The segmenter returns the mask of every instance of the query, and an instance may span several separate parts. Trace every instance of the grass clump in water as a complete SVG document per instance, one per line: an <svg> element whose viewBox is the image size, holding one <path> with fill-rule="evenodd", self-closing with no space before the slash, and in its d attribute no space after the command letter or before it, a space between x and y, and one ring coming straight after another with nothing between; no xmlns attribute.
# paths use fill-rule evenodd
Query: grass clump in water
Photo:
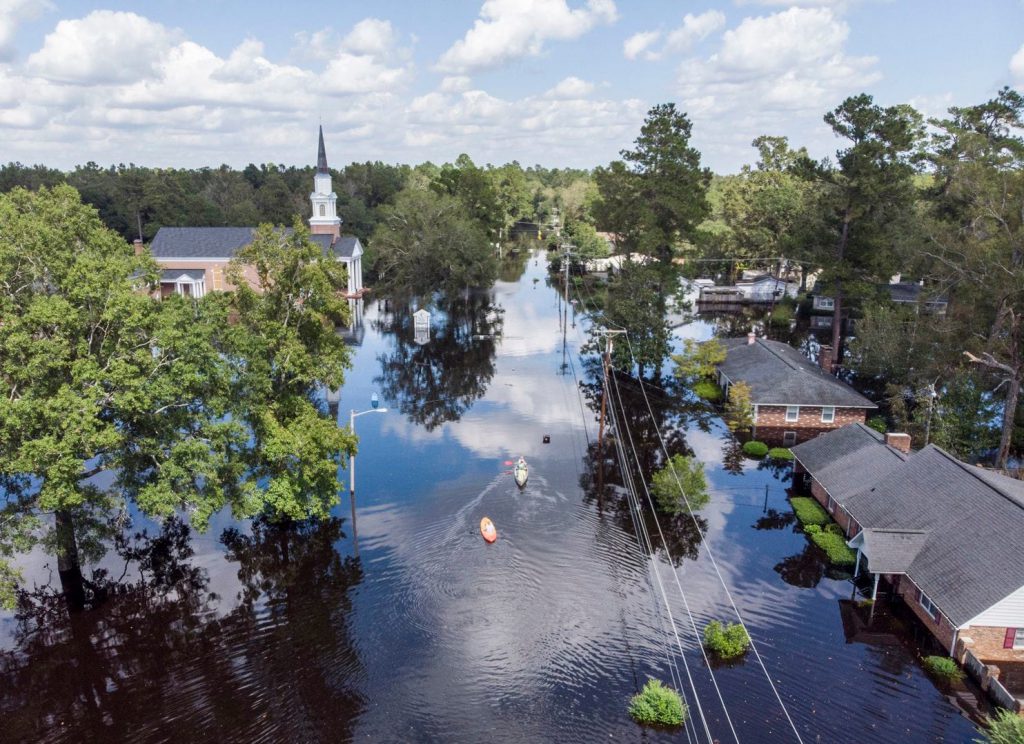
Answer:
<svg viewBox="0 0 1024 744"><path fill-rule="evenodd" d="M688 711L679 693L656 679L649 679L640 692L631 699L629 709L630 715L639 723L647 725L680 726L686 719Z"/></svg>
<svg viewBox="0 0 1024 744"><path fill-rule="evenodd" d="M925 669L929 674L938 679L949 682L962 680L965 675L953 658L943 656L933 655L922 658L922 662Z"/></svg>
<svg viewBox="0 0 1024 744"><path fill-rule="evenodd" d="M750 638L745 628L740 623L732 623L725 625L716 620L706 626L704 632L704 646L723 660L735 659L743 655L750 646Z"/></svg>
<svg viewBox="0 0 1024 744"><path fill-rule="evenodd" d="M828 514L815 499L808 497L791 497L791 502L798 520L804 525L822 525L826 524L831 520Z"/></svg>
<svg viewBox="0 0 1024 744"><path fill-rule="evenodd" d="M693 384L692 391L699 397L711 402L719 402L722 398L722 392L720 387L712 381L706 380L702 380Z"/></svg>
<svg viewBox="0 0 1024 744"><path fill-rule="evenodd" d="M984 738L973 740L978 744L1021 744L1024 740L1024 717L1005 709L1001 709L990 718L982 731Z"/></svg>
<svg viewBox="0 0 1024 744"><path fill-rule="evenodd" d="M845 536L830 530L822 530L819 525L809 525L805 528L805 532L814 544L826 552L829 562L838 567L851 567L855 565L856 559L856 552L847 545Z"/></svg>
<svg viewBox="0 0 1024 744"><path fill-rule="evenodd" d="M794 460L794 456L792 452L789 448L781 447L776 447L769 450L767 454L770 459L790 461Z"/></svg>
<svg viewBox="0 0 1024 744"><path fill-rule="evenodd" d="M754 440L746 442L743 446L743 450L746 455L757 458L764 457L769 451L768 445L762 442Z"/></svg>

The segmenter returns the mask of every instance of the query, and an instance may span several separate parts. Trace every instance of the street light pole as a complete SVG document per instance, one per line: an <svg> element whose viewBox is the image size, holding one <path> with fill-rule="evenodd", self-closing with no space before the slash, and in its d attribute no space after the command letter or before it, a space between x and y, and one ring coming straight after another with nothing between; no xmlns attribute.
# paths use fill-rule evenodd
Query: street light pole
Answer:
<svg viewBox="0 0 1024 744"><path fill-rule="evenodd" d="M349 470L350 478L350 497L352 526L355 557L358 557L358 540L356 522L355 477L355 451L350 452ZM376 394L374 394L371 403L373 408L358 412L353 409L350 410L350 430L355 436L355 418L362 415L370 413L385 413L389 410L386 408L376 408L379 404Z"/></svg>

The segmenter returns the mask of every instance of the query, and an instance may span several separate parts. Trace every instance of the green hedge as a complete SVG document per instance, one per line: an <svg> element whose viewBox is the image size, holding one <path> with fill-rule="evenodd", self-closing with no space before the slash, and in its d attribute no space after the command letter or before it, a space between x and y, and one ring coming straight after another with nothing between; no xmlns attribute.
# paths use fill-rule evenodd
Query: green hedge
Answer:
<svg viewBox="0 0 1024 744"><path fill-rule="evenodd" d="M651 725L678 726L683 724L687 716L687 707L682 701L680 694L674 689L665 686L658 680L650 678L641 691L630 700L629 714L639 723Z"/></svg>
<svg viewBox="0 0 1024 744"><path fill-rule="evenodd" d="M834 565L840 567L851 567L855 565L857 553L846 545L846 538L842 535L838 535L828 531L806 532L813 543L825 551L830 562Z"/></svg>
<svg viewBox="0 0 1024 744"><path fill-rule="evenodd" d="M704 644L706 648L714 653L723 660L733 659L743 655L750 646L750 639L745 628L740 623L732 623L723 626L719 621L713 621L704 628Z"/></svg>
<svg viewBox="0 0 1024 744"><path fill-rule="evenodd" d="M922 662L926 671L933 676L941 680L950 681L957 681L964 678L965 674L953 658L942 656L932 655L923 658Z"/></svg>
<svg viewBox="0 0 1024 744"><path fill-rule="evenodd" d="M779 460L794 461L794 455L790 449L782 447L777 447L769 450L767 454L769 458Z"/></svg>
<svg viewBox="0 0 1024 744"><path fill-rule="evenodd" d="M831 521L828 514L815 499L808 497L792 497L790 500L798 520L804 525L823 525Z"/></svg>
<svg viewBox="0 0 1024 744"><path fill-rule="evenodd" d="M713 382L708 380L702 380L695 383L692 388L694 393L701 398L713 402L718 402L723 398L721 388Z"/></svg>
<svg viewBox="0 0 1024 744"><path fill-rule="evenodd" d="M976 742L992 744L1021 744L1024 740L1024 717L1006 709L1000 709L987 721L982 731L985 738L981 740L975 739Z"/></svg>
<svg viewBox="0 0 1024 744"><path fill-rule="evenodd" d="M753 440L746 442L743 446L743 450L746 455L757 458L764 457L769 451L768 445L759 441Z"/></svg>

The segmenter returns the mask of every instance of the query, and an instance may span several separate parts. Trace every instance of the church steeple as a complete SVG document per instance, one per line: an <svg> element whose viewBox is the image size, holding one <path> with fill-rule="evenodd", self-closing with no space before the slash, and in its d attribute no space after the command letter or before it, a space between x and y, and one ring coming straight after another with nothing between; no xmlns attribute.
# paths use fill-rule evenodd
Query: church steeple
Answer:
<svg viewBox="0 0 1024 744"><path fill-rule="evenodd" d="M314 189L310 196L312 207L312 215L310 221L310 226L312 234L332 234L335 238L340 237L340 226L341 222L336 213L336 196L332 188L331 177L327 163L322 126L319 130L317 168L314 178Z"/></svg>
<svg viewBox="0 0 1024 744"><path fill-rule="evenodd" d="M322 124L319 129L319 140L317 164L317 173L329 173L327 162L324 142Z"/></svg>

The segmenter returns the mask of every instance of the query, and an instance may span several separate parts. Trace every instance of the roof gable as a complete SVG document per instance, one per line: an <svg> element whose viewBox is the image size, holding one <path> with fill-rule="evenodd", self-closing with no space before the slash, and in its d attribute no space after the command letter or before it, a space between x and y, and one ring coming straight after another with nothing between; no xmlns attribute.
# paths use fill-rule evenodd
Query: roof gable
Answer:
<svg viewBox="0 0 1024 744"><path fill-rule="evenodd" d="M904 453L886 444L883 435L860 423L853 423L825 433L792 448L794 455L800 463L830 495L836 501L843 504L848 497L873 483L905 462L908 457Z"/></svg>

